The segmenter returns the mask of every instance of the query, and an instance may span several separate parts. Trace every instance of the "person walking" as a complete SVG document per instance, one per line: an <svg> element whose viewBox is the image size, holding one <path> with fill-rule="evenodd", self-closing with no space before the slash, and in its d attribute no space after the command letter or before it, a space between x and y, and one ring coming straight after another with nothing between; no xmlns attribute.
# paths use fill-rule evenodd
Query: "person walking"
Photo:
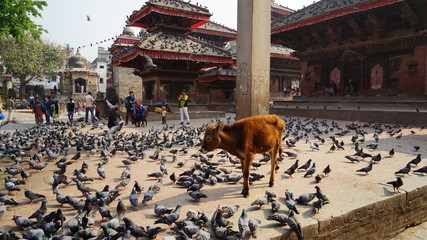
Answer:
<svg viewBox="0 0 427 240"><path fill-rule="evenodd" d="M134 122L134 118L135 104L136 99L135 99L133 91L129 91L129 96L126 97L124 101L125 102L126 110L126 116L125 123L127 126L128 122L130 116L132 123Z"/></svg>
<svg viewBox="0 0 427 240"><path fill-rule="evenodd" d="M12 116L14 109L16 112L16 108L15 103L12 97L13 96L9 96L7 100L6 101L6 106L5 106L8 113L7 123L11 122L12 120Z"/></svg>
<svg viewBox="0 0 427 240"><path fill-rule="evenodd" d="M77 102L77 105L76 106L78 115L81 115L82 107L82 103L79 99Z"/></svg>
<svg viewBox="0 0 427 240"><path fill-rule="evenodd" d="M181 124L184 124L184 115L185 115L187 122L187 124L190 124L190 119L189 117L187 105L188 99L189 98L184 89L181 94L178 98L179 104L180 116Z"/></svg>
<svg viewBox="0 0 427 240"><path fill-rule="evenodd" d="M162 124L167 124L166 120L167 114L168 114L165 106L162 107L162 113L161 111L162 117Z"/></svg>
<svg viewBox="0 0 427 240"><path fill-rule="evenodd" d="M32 93L29 98L29 105L30 109L34 109L33 108L35 102L35 98Z"/></svg>
<svg viewBox="0 0 427 240"><path fill-rule="evenodd" d="M35 116L36 125L37 124L42 124L43 122L43 115L45 114L46 110L46 108L43 102L38 98L37 97L35 104L34 103L33 113Z"/></svg>
<svg viewBox="0 0 427 240"><path fill-rule="evenodd" d="M95 119L94 110L94 99L91 92L88 92L88 95L85 96L85 109L86 107L85 120L86 124L88 124L88 119L89 111L91 114L91 119L92 123L96 121Z"/></svg>
<svg viewBox="0 0 427 240"><path fill-rule="evenodd" d="M59 118L60 114L60 106L58 101L56 99L53 104L51 106L51 110L53 121L54 121Z"/></svg>
<svg viewBox="0 0 427 240"><path fill-rule="evenodd" d="M71 122L73 121L74 113L76 109L76 107L75 103L74 103L72 98L70 98L69 101L66 106L67 111L68 115L68 119L70 123Z"/></svg>
<svg viewBox="0 0 427 240"><path fill-rule="evenodd" d="M51 122L50 123L50 118L52 115L51 107L54 102L51 100L51 96L47 96L45 99L44 106L45 104L45 110L46 110L45 112L46 124L50 124Z"/></svg>

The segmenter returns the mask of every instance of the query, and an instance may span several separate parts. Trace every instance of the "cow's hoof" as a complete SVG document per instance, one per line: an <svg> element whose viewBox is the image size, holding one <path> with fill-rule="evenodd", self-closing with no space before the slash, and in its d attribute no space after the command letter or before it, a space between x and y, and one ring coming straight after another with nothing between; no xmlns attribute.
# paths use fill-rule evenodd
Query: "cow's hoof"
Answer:
<svg viewBox="0 0 427 240"><path fill-rule="evenodd" d="M275 184L270 182L269 185L269 187L273 187L274 185Z"/></svg>
<svg viewBox="0 0 427 240"><path fill-rule="evenodd" d="M247 198L245 197L248 197L249 193L244 191L241 192L242 196L243 194L243 197Z"/></svg>

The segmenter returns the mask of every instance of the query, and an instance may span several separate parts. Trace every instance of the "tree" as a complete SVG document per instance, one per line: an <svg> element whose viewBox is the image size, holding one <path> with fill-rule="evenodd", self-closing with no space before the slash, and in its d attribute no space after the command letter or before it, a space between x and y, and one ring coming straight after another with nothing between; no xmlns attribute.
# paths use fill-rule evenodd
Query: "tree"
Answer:
<svg viewBox="0 0 427 240"><path fill-rule="evenodd" d="M1 63L13 77L20 79L20 96L23 96L25 90L25 86L31 81L35 79L39 79L46 75L53 75L63 67L63 60L64 52L61 46L53 43L39 41L35 39L29 34L26 34L19 39L11 37L5 37L0 40L0 45L4 46L0 48L0 59Z"/></svg>
<svg viewBox="0 0 427 240"><path fill-rule="evenodd" d="M0 0L0 38L11 35L16 38L22 38L28 31L35 39L40 39L41 34L45 31L41 25L37 25L31 20L31 16L34 17L41 17L39 10L43 10L43 6L44 7L48 6L46 1L33 0Z"/></svg>

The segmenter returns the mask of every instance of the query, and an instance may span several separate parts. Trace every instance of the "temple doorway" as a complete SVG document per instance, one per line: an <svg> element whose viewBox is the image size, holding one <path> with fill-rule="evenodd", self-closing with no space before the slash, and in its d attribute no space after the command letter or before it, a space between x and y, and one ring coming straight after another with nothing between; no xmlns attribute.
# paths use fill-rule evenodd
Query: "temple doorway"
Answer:
<svg viewBox="0 0 427 240"><path fill-rule="evenodd" d="M77 93L86 93L87 91L87 82L86 80L82 78L79 78L74 80L74 92Z"/></svg>

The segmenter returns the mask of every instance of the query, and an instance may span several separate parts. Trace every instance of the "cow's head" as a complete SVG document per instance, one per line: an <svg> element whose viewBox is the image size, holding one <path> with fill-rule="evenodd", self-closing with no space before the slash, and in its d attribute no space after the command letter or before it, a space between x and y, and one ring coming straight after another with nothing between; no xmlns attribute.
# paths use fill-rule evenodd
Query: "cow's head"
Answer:
<svg viewBox="0 0 427 240"><path fill-rule="evenodd" d="M201 152L205 154L206 153L215 150L220 144L221 140L219 136L219 132L223 129L224 123L220 122L215 125L216 126L210 125L208 125L205 131L205 135L203 141L201 149Z"/></svg>

